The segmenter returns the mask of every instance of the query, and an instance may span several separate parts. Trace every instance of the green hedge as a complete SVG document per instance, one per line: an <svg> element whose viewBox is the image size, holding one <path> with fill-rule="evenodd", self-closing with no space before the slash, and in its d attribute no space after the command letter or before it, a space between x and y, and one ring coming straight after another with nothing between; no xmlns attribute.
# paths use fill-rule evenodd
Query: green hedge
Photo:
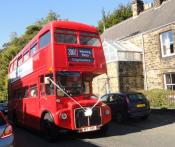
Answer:
<svg viewBox="0 0 175 147"><path fill-rule="evenodd" d="M150 102L150 106L152 107L165 108L175 108L175 99L173 97L175 96L175 92L174 91L159 89L151 89L153 90L144 91L143 93L146 95Z"/></svg>

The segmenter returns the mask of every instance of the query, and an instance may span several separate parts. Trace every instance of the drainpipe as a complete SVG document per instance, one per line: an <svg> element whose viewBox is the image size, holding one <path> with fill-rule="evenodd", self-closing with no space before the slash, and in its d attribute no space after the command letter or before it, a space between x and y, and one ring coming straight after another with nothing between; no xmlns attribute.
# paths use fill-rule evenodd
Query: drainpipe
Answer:
<svg viewBox="0 0 175 147"><path fill-rule="evenodd" d="M142 47L143 61L142 59L143 63L143 67L144 81L144 90L148 90L147 76L147 72L145 62L145 55L144 46L144 42L143 33L141 34L142 40Z"/></svg>
<svg viewBox="0 0 175 147"><path fill-rule="evenodd" d="M105 74L107 75L107 77L106 81L107 79L106 84L106 91L107 93L111 93L110 83L110 79L108 75L109 74Z"/></svg>

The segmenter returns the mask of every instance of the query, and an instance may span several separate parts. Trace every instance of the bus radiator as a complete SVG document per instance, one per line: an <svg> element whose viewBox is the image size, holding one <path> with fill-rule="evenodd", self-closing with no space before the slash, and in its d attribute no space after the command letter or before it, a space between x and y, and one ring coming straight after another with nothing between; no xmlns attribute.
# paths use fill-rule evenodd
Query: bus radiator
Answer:
<svg viewBox="0 0 175 147"><path fill-rule="evenodd" d="M100 107L95 107L94 109L93 107L93 112L91 116L86 117L84 114L84 110L81 108L75 109L75 124L76 128L80 128L92 126L101 125L101 114L100 116L101 112Z"/></svg>

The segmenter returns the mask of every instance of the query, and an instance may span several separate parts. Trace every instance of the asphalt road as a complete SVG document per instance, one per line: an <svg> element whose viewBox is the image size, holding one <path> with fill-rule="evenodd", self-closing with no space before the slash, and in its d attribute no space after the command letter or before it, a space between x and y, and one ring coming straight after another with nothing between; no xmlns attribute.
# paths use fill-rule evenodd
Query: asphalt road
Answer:
<svg viewBox="0 0 175 147"><path fill-rule="evenodd" d="M27 130L23 128L15 128L15 147L175 147L175 114L152 114L146 121L136 120L130 120L124 124L118 124L114 122L111 122L107 133L106 136L95 135L89 134L78 134L74 133L62 134L59 138L57 142L53 143L49 143L45 140L43 139L41 135L35 132Z"/></svg>

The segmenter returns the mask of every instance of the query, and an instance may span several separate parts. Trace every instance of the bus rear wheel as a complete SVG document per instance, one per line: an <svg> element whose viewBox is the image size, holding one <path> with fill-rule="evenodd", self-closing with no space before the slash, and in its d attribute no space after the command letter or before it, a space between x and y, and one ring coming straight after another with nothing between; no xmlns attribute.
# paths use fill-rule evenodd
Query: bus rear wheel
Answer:
<svg viewBox="0 0 175 147"><path fill-rule="evenodd" d="M46 141L52 142L56 141L57 134L56 131L56 127L54 123L53 119L50 113L47 113L42 117L41 122L41 129L44 134L44 137L48 140Z"/></svg>

